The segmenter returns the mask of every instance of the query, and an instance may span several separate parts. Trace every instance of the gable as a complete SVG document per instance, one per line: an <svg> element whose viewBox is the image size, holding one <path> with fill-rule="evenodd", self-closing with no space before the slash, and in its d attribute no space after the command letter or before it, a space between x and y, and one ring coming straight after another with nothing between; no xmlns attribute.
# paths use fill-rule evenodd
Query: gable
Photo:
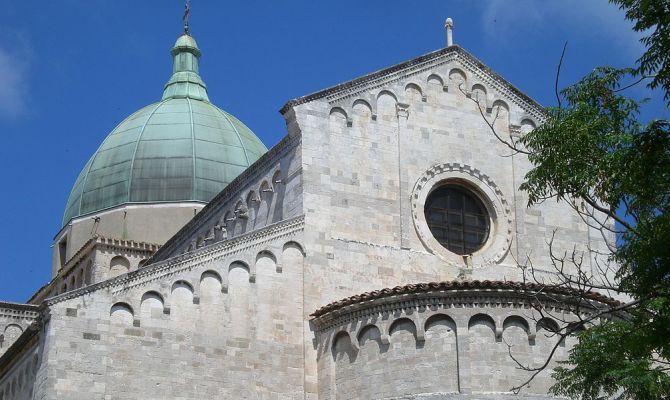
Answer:
<svg viewBox="0 0 670 400"><path fill-rule="evenodd" d="M346 116L356 103L365 102L371 110L374 120L376 113L376 98L383 92L390 92L400 105L408 103L404 92L411 86L424 97L428 83L440 84L444 91L459 91L459 85L453 81L456 74L464 77L464 85L460 87L468 94L482 88L487 95L487 109L491 108L497 101L502 101L516 117L509 122L520 127L523 120L529 120L531 126L536 126L543 121L543 109L541 105L514 86L469 53L458 46L451 46L421 56L416 58L363 76L352 80L287 102L279 111L284 115L295 106L316 101L327 101L331 106L339 108Z"/></svg>

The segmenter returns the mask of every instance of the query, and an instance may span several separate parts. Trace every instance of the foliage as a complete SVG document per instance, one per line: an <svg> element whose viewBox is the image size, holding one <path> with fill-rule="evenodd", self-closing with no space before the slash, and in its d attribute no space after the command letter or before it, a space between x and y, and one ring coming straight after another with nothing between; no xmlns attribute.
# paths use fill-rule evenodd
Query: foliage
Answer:
<svg viewBox="0 0 670 400"><path fill-rule="evenodd" d="M571 351L568 361L555 370L556 383L552 393L597 400L607 395L622 399L670 399L670 303L670 122L657 119L645 125L639 121L640 103L621 95L623 81L634 75L654 75L649 87L665 89L665 100L670 100L670 3L666 0L610 0L626 12L626 18L635 22L634 30L649 33L641 40L647 49L635 69L598 68L577 83L560 92L567 105L547 109L547 119L543 125L523 137L519 143L534 165L521 187L529 194L529 206L551 198L567 201L590 223L605 233L612 232L619 234L619 246L613 249L611 260L615 262L614 280L592 285L589 289L605 289L628 295L633 300L611 315L616 320L590 327L580 334L580 341ZM607 222L607 218L617 221L616 230ZM575 280L565 279L566 284L574 284Z"/></svg>
<svg viewBox="0 0 670 400"><path fill-rule="evenodd" d="M617 321L593 327L580 333L580 344L572 350L570 360L575 367L571 369L563 367L556 368L554 375L558 382L553 389L554 393L587 400L610 398L647 400L670 398L670 378L665 372L653 367L646 344L656 339L650 331L632 321Z"/></svg>
<svg viewBox="0 0 670 400"><path fill-rule="evenodd" d="M649 33L641 39L647 50L638 61L639 65L637 72L642 75L655 75L650 84L651 88L661 87L665 92L665 99L670 102L670 1L666 0L609 0L626 12L626 18L634 22L634 31Z"/></svg>
<svg viewBox="0 0 670 400"><path fill-rule="evenodd" d="M600 215L617 221L619 242L611 257L615 270L615 280L598 284L582 281L579 286L593 285L589 289L604 289L628 295L634 300L620 310L626 313L624 319L593 327L580 334L580 343L571 350L568 362L554 373L557 383L552 389L554 393L587 399L600 399L602 394L613 395L621 399L666 399L670 393L669 363L670 358L670 212L670 122L657 119L645 125L639 122L640 103L620 95L621 81L631 76L633 70L604 67L595 70L576 84L562 91L566 106L547 109L547 121L519 140L534 167L526 176L521 188L529 194L529 206L551 198L567 201L587 220L606 234L614 229Z"/></svg>

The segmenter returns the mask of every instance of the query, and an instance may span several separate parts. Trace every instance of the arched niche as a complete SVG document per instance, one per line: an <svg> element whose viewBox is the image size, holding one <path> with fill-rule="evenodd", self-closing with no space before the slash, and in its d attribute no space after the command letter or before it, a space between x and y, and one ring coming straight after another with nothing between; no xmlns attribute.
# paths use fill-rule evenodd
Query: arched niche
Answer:
<svg viewBox="0 0 670 400"><path fill-rule="evenodd" d="M331 133L338 134L342 134L346 131L348 116L346 112L343 108L339 107L333 107L330 112L329 117L329 129Z"/></svg>
<svg viewBox="0 0 670 400"><path fill-rule="evenodd" d="M79 268L78 275L78 279L80 286L84 287L87 283L85 277L85 269L83 266Z"/></svg>
<svg viewBox="0 0 670 400"><path fill-rule="evenodd" d="M125 257L121 256L114 256L110 261L110 273L111 277L115 277L128 272L130 268L130 263Z"/></svg>
<svg viewBox="0 0 670 400"><path fill-rule="evenodd" d="M333 359L338 363L344 362L348 363L352 363L356 360L357 356L357 352L352 344L351 338L348 332L341 331L334 336L332 344L332 353Z"/></svg>
<svg viewBox="0 0 670 400"><path fill-rule="evenodd" d="M471 333L469 334L472 336L480 337L491 342L495 341L496 324L492 317L488 315L479 313L481 314L476 314L471 317L468 323L468 329Z"/></svg>
<svg viewBox="0 0 670 400"><path fill-rule="evenodd" d="M454 68L449 72L450 92L452 87L454 87L456 92L459 93L463 91L467 90L467 77L464 71L458 68Z"/></svg>
<svg viewBox="0 0 670 400"><path fill-rule="evenodd" d="M372 107L368 101L363 99L356 99L352 105L352 109L354 117L358 117L363 120L369 119L373 112Z"/></svg>
<svg viewBox="0 0 670 400"><path fill-rule="evenodd" d="M192 303L194 291L193 286L188 282L184 280L178 280L172 284L170 297L171 305L174 306L179 302L186 303Z"/></svg>
<svg viewBox="0 0 670 400"><path fill-rule="evenodd" d="M424 330L429 337L429 332L434 331L442 331L451 332L455 335L457 329L455 321L448 315L439 313L431 316L427 319L424 325Z"/></svg>
<svg viewBox="0 0 670 400"><path fill-rule="evenodd" d="M417 331L415 323L411 319L407 318L399 318L392 323L389 329L389 334L393 340L393 336L397 334L398 335L405 335L410 334L415 340L416 338Z"/></svg>
<svg viewBox="0 0 670 400"><path fill-rule="evenodd" d="M249 216L247 207L241 199L235 205L234 210L234 214L236 218L235 222L235 226L233 232L233 236L238 236L246 231L246 227L248 220Z"/></svg>
<svg viewBox="0 0 670 400"><path fill-rule="evenodd" d="M423 97L423 90L418 84L414 83L408 83L405 87L405 98L407 103L417 103L422 101Z"/></svg>
<svg viewBox="0 0 670 400"><path fill-rule="evenodd" d="M492 103L491 110L491 114L495 125L497 129L508 129L510 122L510 109L508 104L504 100L497 99Z"/></svg>
<svg viewBox="0 0 670 400"><path fill-rule="evenodd" d="M260 204L260 199L258 193L254 190L250 190L248 194L247 193L246 202L247 206L250 210L258 208L259 202Z"/></svg>
<svg viewBox="0 0 670 400"><path fill-rule="evenodd" d="M88 261L88 262L85 268L86 268L85 275L85 280L84 280L87 285L91 284L93 282L94 270L93 262L92 261Z"/></svg>
<svg viewBox="0 0 670 400"><path fill-rule="evenodd" d="M373 113L371 105L365 100L361 99L356 99L352 105L351 119L354 130L352 134L364 138L369 137L371 120Z"/></svg>
<svg viewBox="0 0 670 400"><path fill-rule="evenodd" d="M226 239L232 238L234 236L234 232L237 219L232 210L227 210L224 214L221 225L226 231Z"/></svg>
<svg viewBox="0 0 670 400"><path fill-rule="evenodd" d="M11 345L23 332L23 328L16 324L10 324L5 327L3 334L5 344L3 344L3 348L7 344Z"/></svg>
<svg viewBox="0 0 670 400"><path fill-rule="evenodd" d="M523 118L520 123L520 130L522 135L524 135L530 132L536 128L537 127L536 123L532 120L528 118Z"/></svg>
<svg viewBox="0 0 670 400"><path fill-rule="evenodd" d="M518 328L522 330L527 334L530 332L529 325L526 319L520 316L514 315L506 317L503 323L503 331L510 328L514 327Z"/></svg>
<svg viewBox="0 0 670 400"><path fill-rule="evenodd" d="M253 314L252 288L251 288L249 267L245 262L237 260L229 264L227 297L229 312L232 337L249 337L253 334L251 330L252 324L252 320L248 317Z"/></svg>
<svg viewBox="0 0 670 400"><path fill-rule="evenodd" d="M152 319L157 319L161 317L163 313L164 305L164 299L162 295L155 291L146 291L142 296L140 306L140 321L146 321Z"/></svg>
<svg viewBox="0 0 670 400"><path fill-rule="evenodd" d="M296 271L301 270L303 265L304 261L305 254L303 248L297 242L291 241L284 244L281 257L281 267L283 271Z"/></svg>
<svg viewBox="0 0 670 400"><path fill-rule="evenodd" d="M360 348L362 348L371 341L377 344L377 351L379 351L382 346L381 336L381 332L379 328L374 324L369 324L360 329L357 336L357 340Z"/></svg>
<svg viewBox="0 0 670 400"><path fill-rule="evenodd" d="M256 259L256 270L260 274L268 271L277 272L281 272L281 269L278 265L276 256L272 252L268 250L263 250L257 254Z"/></svg>
<svg viewBox="0 0 670 400"><path fill-rule="evenodd" d="M305 257L305 252L302 246L298 242L292 241L288 241L290 242L286 242L283 246L283 251L285 252L290 249L293 249L299 252L301 256Z"/></svg>
<svg viewBox="0 0 670 400"><path fill-rule="evenodd" d="M442 90L442 89L444 85L444 81L441 76L440 76L436 74L432 74L427 77L427 82L429 85L433 85L437 89ZM429 86L432 87L434 87L433 86Z"/></svg>
<svg viewBox="0 0 670 400"><path fill-rule="evenodd" d="M200 303L216 303L221 296L222 286L223 281L221 277L217 271L211 270L207 270L201 274L200 281Z"/></svg>
<svg viewBox="0 0 670 400"><path fill-rule="evenodd" d="M272 202L273 194L273 190L268 182L264 180L261 184L259 188L259 202L258 207L256 213L255 223L254 227L259 228L267 225L270 212L270 207Z"/></svg>
<svg viewBox="0 0 670 400"><path fill-rule="evenodd" d="M529 346L531 338L530 333L530 327L528 321L522 317L517 315L513 315L506 318L503 323L503 329L502 338L504 342L512 346L516 347L517 353L525 356L527 352L527 347Z"/></svg>
<svg viewBox="0 0 670 400"><path fill-rule="evenodd" d="M130 326L133 324L134 314L132 307L126 303L122 302L117 302L111 306L110 311L110 323L114 324Z"/></svg>
<svg viewBox="0 0 670 400"><path fill-rule="evenodd" d="M477 83L472 86L471 91L471 97L479 103L482 108L486 108L487 98L487 91L485 87L481 84Z"/></svg>
<svg viewBox="0 0 670 400"><path fill-rule="evenodd" d="M382 90L377 97L377 108L378 120L389 123L393 121L396 114L396 104L398 103L397 96L392 92L388 90Z"/></svg>

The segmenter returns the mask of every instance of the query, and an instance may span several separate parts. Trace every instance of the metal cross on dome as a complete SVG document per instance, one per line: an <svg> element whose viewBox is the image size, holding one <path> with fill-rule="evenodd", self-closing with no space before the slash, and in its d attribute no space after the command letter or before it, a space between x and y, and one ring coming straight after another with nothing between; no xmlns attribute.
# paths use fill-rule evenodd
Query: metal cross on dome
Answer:
<svg viewBox="0 0 670 400"><path fill-rule="evenodd" d="M184 16L183 14L184 28L184 34L189 35L189 26L190 6L190 0L186 0L185 7Z"/></svg>

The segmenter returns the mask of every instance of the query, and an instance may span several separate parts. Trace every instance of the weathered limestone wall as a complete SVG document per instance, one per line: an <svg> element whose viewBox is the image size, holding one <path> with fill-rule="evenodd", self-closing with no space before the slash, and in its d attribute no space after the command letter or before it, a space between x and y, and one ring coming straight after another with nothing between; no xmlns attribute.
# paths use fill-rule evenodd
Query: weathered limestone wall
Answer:
<svg viewBox="0 0 670 400"><path fill-rule="evenodd" d="M377 299L347 306L315 319L319 378L319 399L469 398L496 393L499 398L513 395L511 389L524 383L531 373L520 370L518 365L509 355L510 351L520 364L542 363L556 345L554 360L522 392L523 398L552 399L546 394L552 383L550 375L558 360L564 360L575 339L570 337L560 344L553 332L556 322L531 310L521 297L516 298L514 293L475 291L462 292L446 290L427 293L390 294L387 299ZM560 310L548 306L547 311L566 317Z"/></svg>
<svg viewBox="0 0 670 400"><path fill-rule="evenodd" d="M552 201L527 210L527 199L517 190L531 164L521 155L515 155L495 138L482 115L493 125L501 136L520 135L542 122L540 107L461 51L443 50L438 55L344 85L292 105L285 113L290 134L302 134L302 151L306 240L305 310L314 310L332 301L363 292L410 283L460 279L481 280L522 280L517 263L531 263L540 269L552 269L547 242L555 232L554 251L559 254L566 250L586 250L589 239L588 228L568 206ZM442 248L428 231L423 212L424 201L431 189L449 179L466 185L482 199L492 217L490 239L482 250L465 259ZM316 352L306 343L306 381L317 381Z"/></svg>
<svg viewBox="0 0 670 400"><path fill-rule="evenodd" d="M37 320L39 314L37 306L29 304L21 304L4 302L0 302L0 355L1 357L20 335L33 323Z"/></svg>
<svg viewBox="0 0 670 400"><path fill-rule="evenodd" d="M95 236L90 239L59 271L47 287L43 288L32 297L31 303L38 304L48 297L54 296L88 285L100 282L140 268L155 252L159 247L158 245L133 241Z"/></svg>
<svg viewBox="0 0 670 400"><path fill-rule="evenodd" d="M70 292L50 300L49 342L44 351L48 363L45 382L37 396L46 399L149 399L181 398L186 399L219 398L266 399L303 397L303 353L302 286L303 274L302 219L297 218L273 225L234 239L201 248L184 256L173 258L103 283Z"/></svg>
<svg viewBox="0 0 670 400"><path fill-rule="evenodd" d="M531 128L541 116L537 107L488 75L461 55L453 53L434 61L434 66L414 66L380 82L368 82L366 87L348 89L341 93L295 106L289 118L294 120L303 137L304 198L308 231L309 264L314 275L308 281L314 283L314 297L308 291L309 305L315 307L352 294L412 282L457 279L521 280L517 262L529 262L541 269L551 267L547 242L556 230L554 252L561 253L574 247L585 251L589 236L587 226L566 205L549 202L526 210L526 198L518 190L523 174L531 167L520 154L509 158L510 150L495 139L472 99L478 97L485 117L494 122L500 134L507 137ZM426 230L422 201L433 186L449 179L464 182L485 199L493 218L491 237L485 248L466 260L443 249Z"/></svg>
<svg viewBox="0 0 670 400"><path fill-rule="evenodd" d="M27 348L21 350L20 354L6 366L0 366L0 400L34 400L33 396L36 379L40 367L39 358L39 347L37 342L28 345Z"/></svg>

